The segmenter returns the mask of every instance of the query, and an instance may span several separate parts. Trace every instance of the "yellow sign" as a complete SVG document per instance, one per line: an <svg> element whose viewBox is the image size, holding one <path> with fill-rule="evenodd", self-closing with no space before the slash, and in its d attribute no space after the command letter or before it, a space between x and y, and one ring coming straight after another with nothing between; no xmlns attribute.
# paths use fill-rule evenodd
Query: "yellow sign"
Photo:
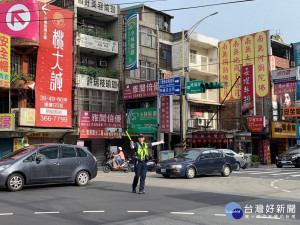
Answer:
<svg viewBox="0 0 300 225"><path fill-rule="evenodd" d="M225 100L241 100L241 79L237 80L237 79L241 74L241 66L251 65L255 65L256 97L268 97L270 93L269 88L268 64L269 36L269 32L267 31L260 32L232 39L220 42L219 41L220 81L222 83L226 83L229 85L225 88L220 89L220 101L223 101L227 94L233 84L237 81L231 92Z"/></svg>
<svg viewBox="0 0 300 225"><path fill-rule="evenodd" d="M25 143L29 144L28 143L28 138L14 138L13 141L13 151L23 148Z"/></svg>
<svg viewBox="0 0 300 225"><path fill-rule="evenodd" d="M6 113L8 114L0 114L0 131L14 131L15 129L15 125L14 114L10 113Z"/></svg>
<svg viewBox="0 0 300 225"><path fill-rule="evenodd" d="M282 122L272 122L272 138L296 138L296 123Z"/></svg>
<svg viewBox="0 0 300 225"><path fill-rule="evenodd" d="M11 40L10 36L0 33L0 87L9 88L10 88L10 75L11 67L10 69L11 57Z"/></svg>
<svg viewBox="0 0 300 225"><path fill-rule="evenodd" d="M35 109L33 108L20 108L19 121L19 125L22 126L35 126Z"/></svg>

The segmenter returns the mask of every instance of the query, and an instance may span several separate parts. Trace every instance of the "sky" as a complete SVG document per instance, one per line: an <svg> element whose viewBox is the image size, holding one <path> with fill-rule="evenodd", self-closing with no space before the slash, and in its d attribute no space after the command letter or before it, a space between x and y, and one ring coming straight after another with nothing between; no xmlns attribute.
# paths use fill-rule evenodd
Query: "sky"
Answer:
<svg viewBox="0 0 300 225"><path fill-rule="evenodd" d="M288 44L291 43L300 42L300 27L299 29L300 19L299 13L300 7L300 0L256 0L246 2L214 6L202 7L190 9L171 11L166 11L167 14L174 16L171 22L171 33L182 31L182 29L188 30L196 23L203 18L215 12L219 12L216 15L208 17L200 23L194 31L203 35L215 38L221 41L261 31L266 30L270 30L270 34L280 34L284 42ZM244 0L166 0L162 1L156 0L106 0L111 3L119 4L122 9L133 5L144 4L158 10L166 10L208 5L240 1ZM122 4L135 2L135 4Z"/></svg>

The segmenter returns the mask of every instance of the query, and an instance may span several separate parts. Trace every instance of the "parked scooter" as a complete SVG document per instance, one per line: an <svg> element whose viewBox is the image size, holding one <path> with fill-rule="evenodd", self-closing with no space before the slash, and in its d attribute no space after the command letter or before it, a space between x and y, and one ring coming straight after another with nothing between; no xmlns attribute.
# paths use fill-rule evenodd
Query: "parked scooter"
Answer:
<svg viewBox="0 0 300 225"><path fill-rule="evenodd" d="M130 159L127 159L120 164L122 165L118 166L115 162L113 156L111 159L106 162L103 168L103 172L106 173L110 172L111 171L122 171L126 173L128 173L129 169L130 169L129 167L129 163Z"/></svg>
<svg viewBox="0 0 300 225"><path fill-rule="evenodd" d="M151 172L154 172L155 170L156 163L155 159L150 159L152 160L147 161L147 170ZM134 172L134 162L132 159L129 163L129 170L132 170L130 171Z"/></svg>

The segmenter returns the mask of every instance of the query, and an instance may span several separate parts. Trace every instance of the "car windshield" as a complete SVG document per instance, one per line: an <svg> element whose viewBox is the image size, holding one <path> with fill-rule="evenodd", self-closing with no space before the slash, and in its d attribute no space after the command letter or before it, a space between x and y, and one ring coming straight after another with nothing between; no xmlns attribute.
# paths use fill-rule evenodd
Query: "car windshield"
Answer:
<svg viewBox="0 0 300 225"><path fill-rule="evenodd" d="M296 146L291 148L290 148L285 152L282 154L299 154L300 152L300 146Z"/></svg>
<svg viewBox="0 0 300 225"><path fill-rule="evenodd" d="M175 158L179 158L190 159L196 159L201 153L201 151L189 150L190 151L185 151L176 156Z"/></svg>
<svg viewBox="0 0 300 225"><path fill-rule="evenodd" d="M14 159L14 160L18 159L24 155L30 152L35 150L38 147L36 146L28 146L12 152L2 157L0 160L9 159Z"/></svg>

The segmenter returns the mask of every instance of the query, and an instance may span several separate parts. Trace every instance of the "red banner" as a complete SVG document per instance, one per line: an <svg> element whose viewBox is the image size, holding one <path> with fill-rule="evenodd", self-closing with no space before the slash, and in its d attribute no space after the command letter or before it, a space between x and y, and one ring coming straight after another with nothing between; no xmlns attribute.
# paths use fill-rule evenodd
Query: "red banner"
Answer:
<svg viewBox="0 0 300 225"><path fill-rule="evenodd" d="M161 99L161 132L164 133L169 133L170 131L170 112L170 96L162 96Z"/></svg>
<svg viewBox="0 0 300 225"><path fill-rule="evenodd" d="M71 100L72 91L73 43L73 12L51 5L40 3L40 43L38 53L36 77L36 85L35 89L36 95L36 126L41 127L72 127L72 98Z"/></svg>
<svg viewBox="0 0 300 225"><path fill-rule="evenodd" d="M242 69L241 79L242 85L241 89L242 105L242 114L245 115L253 115L253 65L249 65L247 66L243 66Z"/></svg>
<svg viewBox="0 0 300 225"><path fill-rule="evenodd" d="M252 117L248 117L248 127L250 128L251 132L262 132L262 131L265 126L265 120L264 116L250 116Z"/></svg>
<svg viewBox="0 0 300 225"><path fill-rule="evenodd" d="M123 100L140 98L152 97L157 96L158 92L158 81L149 81L151 82L146 82L130 84L127 84L123 86Z"/></svg>

